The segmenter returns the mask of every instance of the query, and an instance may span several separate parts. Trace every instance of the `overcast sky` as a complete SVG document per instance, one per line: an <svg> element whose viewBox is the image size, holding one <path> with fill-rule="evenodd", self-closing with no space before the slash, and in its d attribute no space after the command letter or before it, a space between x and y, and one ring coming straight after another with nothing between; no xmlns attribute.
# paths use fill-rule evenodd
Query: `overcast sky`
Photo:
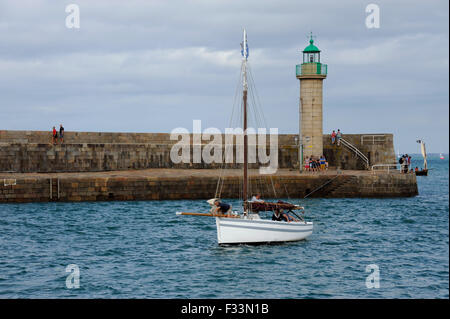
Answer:
<svg viewBox="0 0 450 319"><path fill-rule="evenodd" d="M328 64L328 77L324 82L324 133L339 128L345 133L393 133L396 151L413 153L420 151L415 139L424 138L429 152L448 152L449 146L449 32L448 1L418 1L404 0L374 1L380 7L380 28L367 29L365 7L373 1L344 0L338 1L261 0L145 1L80 0L76 1L34 0L0 0L0 129L23 130L49 130L54 125L64 124L67 131L169 132L176 127L192 128L192 119L202 120L203 127L228 127L240 66L240 45L243 27L247 28L250 51L249 59L264 114L270 127L277 127L281 133L298 133L299 82L295 76L295 65L301 63L301 52L308 44L307 36L311 30L316 36L315 43L322 51L322 62ZM65 7L73 2L80 8L80 29L67 29Z"/></svg>

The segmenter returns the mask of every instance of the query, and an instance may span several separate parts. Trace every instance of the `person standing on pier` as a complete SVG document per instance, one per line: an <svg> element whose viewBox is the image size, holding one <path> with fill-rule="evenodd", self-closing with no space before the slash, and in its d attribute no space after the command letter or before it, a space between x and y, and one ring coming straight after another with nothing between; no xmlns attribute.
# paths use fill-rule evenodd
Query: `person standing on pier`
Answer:
<svg viewBox="0 0 450 319"><path fill-rule="evenodd" d="M62 124L60 124L59 134L60 144L63 144L64 140L64 126L63 128Z"/></svg>
<svg viewBox="0 0 450 319"><path fill-rule="evenodd" d="M331 140L332 144L335 144L336 138L336 133L334 129L331 135Z"/></svg>
<svg viewBox="0 0 450 319"><path fill-rule="evenodd" d="M325 169L325 167L326 159L324 155L323 154L320 158L320 170L324 171Z"/></svg>
<svg viewBox="0 0 450 319"><path fill-rule="evenodd" d="M58 136L57 133L55 126L53 126L52 135L52 144L55 145L57 144L57 140Z"/></svg>
<svg viewBox="0 0 450 319"><path fill-rule="evenodd" d="M342 137L342 134L339 128L337 131L336 137L337 139L337 143L338 147L340 145L340 141Z"/></svg>
<svg viewBox="0 0 450 319"><path fill-rule="evenodd" d="M310 171L310 161L308 157L306 157L304 161L305 163L305 169L306 171Z"/></svg>

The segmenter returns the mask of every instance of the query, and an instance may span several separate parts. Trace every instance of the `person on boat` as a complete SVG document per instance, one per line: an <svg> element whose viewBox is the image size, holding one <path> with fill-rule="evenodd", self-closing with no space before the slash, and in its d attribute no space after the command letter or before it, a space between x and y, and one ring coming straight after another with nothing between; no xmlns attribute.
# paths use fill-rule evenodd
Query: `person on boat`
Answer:
<svg viewBox="0 0 450 319"><path fill-rule="evenodd" d="M419 171L418 167L415 167L415 172L418 172Z"/></svg>
<svg viewBox="0 0 450 319"><path fill-rule="evenodd" d="M283 215L281 213L280 208L279 210L278 208L274 210L274 215L273 213L272 220L275 221L287 221L287 219L283 217Z"/></svg>
<svg viewBox="0 0 450 319"><path fill-rule="evenodd" d="M277 221L291 222L292 221L298 221L298 220L294 218L287 213L284 213L283 209L280 209L278 208L274 210L274 213L272 217L272 220Z"/></svg>
<svg viewBox="0 0 450 319"><path fill-rule="evenodd" d="M216 206L214 210L213 211L213 215L216 214L216 215L221 214L226 214L229 218L231 215L232 206L230 204L224 203L223 204L219 199L215 200L214 205Z"/></svg>
<svg viewBox="0 0 450 319"><path fill-rule="evenodd" d="M254 213L258 214L259 213L258 208L259 204L258 206L257 203L265 203L265 201L261 199L261 196L258 192L257 194L253 196L249 202L250 206L250 210Z"/></svg>
<svg viewBox="0 0 450 319"><path fill-rule="evenodd" d="M289 212L283 213L282 211L282 213L285 217L285 219L289 222L293 222L293 221L297 222L300 221L296 218L290 215Z"/></svg>
<svg viewBox="0 0 450 319"><path fill-rule="evenodd" d="M255 202L264 203L264 200L261 199L261 195L258 193L252 197L251 202Z"/></svg>

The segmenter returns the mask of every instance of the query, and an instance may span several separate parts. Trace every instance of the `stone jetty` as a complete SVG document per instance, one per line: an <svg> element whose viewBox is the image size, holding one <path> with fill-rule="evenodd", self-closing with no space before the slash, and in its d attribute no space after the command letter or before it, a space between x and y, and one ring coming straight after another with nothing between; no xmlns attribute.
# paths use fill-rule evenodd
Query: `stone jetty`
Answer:
<svg viewBox="0 0 450 319"><path fill-rule="evenodd" d="M27 202L132 200L207 199L215 197L219 176L223 177L221 198L234 198L239 197L242 180L240 164L232 164L222 171L219 164L194 163L174 164L170 161L170 148L177 142L170 139L170 134L158 133L120 133L66 132L64 145L52 145L50 133L39 131L0 131L0 203ZM260 192L264 197L292 198L317 197L403 197L418 195L416 174L402 174L398 170L370 169L374 165L395 164L392 134L365 135L359 134L345 135L346 139L358 147L370 160L369 168L347 147L331 145L329 135L324 135L324 152L330 164L329 170L324 172L299 172L298 146L293 135L279 135L278 155L280 168L274 175L260 175L256 169L250 169L250 193Z"/></svg>

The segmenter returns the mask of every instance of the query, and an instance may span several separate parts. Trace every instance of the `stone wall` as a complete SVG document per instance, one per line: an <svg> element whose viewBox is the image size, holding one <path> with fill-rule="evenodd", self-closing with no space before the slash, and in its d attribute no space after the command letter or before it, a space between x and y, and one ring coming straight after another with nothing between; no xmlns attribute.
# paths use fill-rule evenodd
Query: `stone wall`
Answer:
<svg viewBox="0 0 450 319"><path fill-rule="evenodd" d="M157 176L151 177L97 176L93 175L88 177L49 176L12 176L0 179L0 203L17 202L81 201L134 200L206 199L214 197L217 184L218 176L195 176L173 178ZM267 181L262 181L260 177L251 177L250 186L253 192L259 192L266 198L273 197L273 192L260 185L272 183L278 198L303 198L313 192L309 197L397 197L414 196L418 194L415 174L389 174L383 173L373 174L366 171L364 174L350 175L303 175L297 174L266 177ZM241 192L241 178L234 176L225 176L221 198L237 198Z"/></svg>
<svg viewBox="0 0 450 319"><path fill-rule="evenodd" d="M230 164L212 163L192 163L192 147L191 150L191 162L175 164L170 159L171 144L115 144L93 144L95 143L54 145L46 144L26 144L0 143L0 172L15 172L19 173L38 172L88 172L156 168L233 168L239 168L243 165L235 162ZM280 146L278 163L280 168L292 168L297 162L297 151L294 146ZM258 168L257 164L251 164L249 168ZM234 153L236 158L236 147Z"/></svg>
<svg viewBox="0 0 450 319"><path fill-rule="evenodd" d="M156 143L170 143L170 134L164 133L129 133L107 132L76 132L66 131L64 135L64 140L66 144L77 143L75 144L84 143L104 144L109 143L137 143L141 144ZM46 144L50 144L52 139L52 135L51 131L32 131L0 130L0 143L8 143L21 144L25 143Z"/></svg>
<svg viewBox="0 0 450 319"><path fill-rule="evenodd" d="M170 140L170 134L162 133L123 133L65 132L65 144L52 146L50 132L36 131L0 131L0 172L79 172L159 168L218 168L223 166L219 163L200 163L174 164L170 159L170 153L172 146L178 141ZM395 163L392 134L384 134L384 139L378 138L374 141L367 137L361 142L362 134L347 134L343 137L357 147L371 159L371 165L380 164ZM327 158L330 166L345 169L364 169L363 163L354 154L344 147L331 144L329 135L324 135L323 139L324 147L324 154ZM298 153L297 135L291 134L279 135L278 144L278 168L298 168ZM225 168L239 168L242 164L226 164ZM209 142L203 141L204 145Z"/></svg>
<svg viewBox="0 0 450 319"><path fill-rule="evenodd" d="M380 164L395 164L396 162L393 139L393 134L384 133L375 135L365 134L344 134L342 137L361 151L369 160L369 165ZM343 145L339 146L331 143L331 135L327 134L323 136L324 154L328 160L331 166L343 169L364 169L364 162L357 156Z"/></svg>

